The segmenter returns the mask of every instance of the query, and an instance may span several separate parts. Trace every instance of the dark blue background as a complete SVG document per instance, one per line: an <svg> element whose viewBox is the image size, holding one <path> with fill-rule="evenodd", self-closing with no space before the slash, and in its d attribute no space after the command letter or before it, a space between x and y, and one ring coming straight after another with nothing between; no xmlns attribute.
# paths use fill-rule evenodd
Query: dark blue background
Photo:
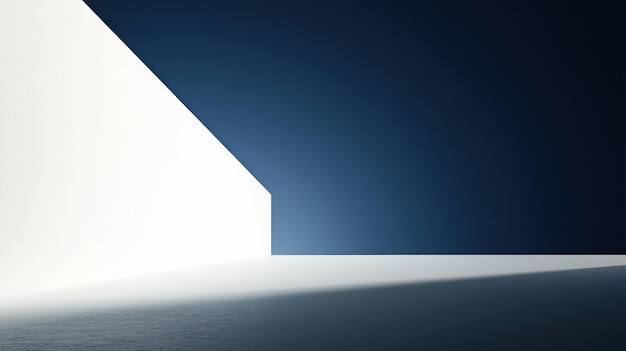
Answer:
<svg viewBox="0 0 626 351"><path fill-rule="evenodd" d="M273 194L273 253L279 254L495 253L626 253L626 177L623 168L625 102L624 5L598 2L508 1L234 1L86 0L89 5Z"/></svg>

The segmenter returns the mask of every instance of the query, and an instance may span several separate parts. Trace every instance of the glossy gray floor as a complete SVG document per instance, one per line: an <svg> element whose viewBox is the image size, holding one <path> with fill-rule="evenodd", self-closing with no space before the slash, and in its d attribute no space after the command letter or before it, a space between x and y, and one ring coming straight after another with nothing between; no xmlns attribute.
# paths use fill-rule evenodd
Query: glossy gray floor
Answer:
<svg viewBox="0 0 626 351"><path fill-rule="evenodd" d="M0 324L0 350L397 350L626 350L626 266L541 273L418 283L381 287L347 289L324 292L304 292L261 297L246 297L138 307L121 307L69 313L4 318Z"/></svg>

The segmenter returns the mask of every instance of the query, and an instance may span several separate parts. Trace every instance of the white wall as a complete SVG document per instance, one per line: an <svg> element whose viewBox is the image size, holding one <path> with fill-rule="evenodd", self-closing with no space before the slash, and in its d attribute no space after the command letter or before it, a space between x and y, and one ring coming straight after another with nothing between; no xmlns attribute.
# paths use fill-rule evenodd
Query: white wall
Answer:
<svg viewBox="0 0 626 351"><path fill-rule="evenodd" d="M97 16L81 0L0 0L0 297L28 292L81 284L247 257L270 255L270 195L260 184Z"/></svg>

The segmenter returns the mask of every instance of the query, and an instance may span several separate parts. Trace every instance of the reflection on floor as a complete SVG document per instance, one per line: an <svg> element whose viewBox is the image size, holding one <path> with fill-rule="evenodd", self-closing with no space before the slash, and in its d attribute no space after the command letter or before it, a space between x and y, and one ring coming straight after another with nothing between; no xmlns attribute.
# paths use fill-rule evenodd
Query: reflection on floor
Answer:
<svg viewBox="0 0 626 351"><path fill-rule="evenodd" d="M610 267L402 284L373 287L346 288L327 291L282 293L156 304L138 307L122 306L53 314L38 314L0 318L0 350L38 349L55 350L284 350L394 350L398 349L449 350L626 350L626 266Z"/></svg>
<svg viewBox="0 0 626 351"><path fill-rule="evenodd" d="M495 276L626 265L626 255L436 255L338 256L271 256L179 270L57 291L40 292L36 294L7 297L0 292L0 314L29 310L38 314L45 310L59 310L104 307L150 305L165 303L178 303L240 297L254 297L303 292L322 292L340 289L374 287Z"/></svg>

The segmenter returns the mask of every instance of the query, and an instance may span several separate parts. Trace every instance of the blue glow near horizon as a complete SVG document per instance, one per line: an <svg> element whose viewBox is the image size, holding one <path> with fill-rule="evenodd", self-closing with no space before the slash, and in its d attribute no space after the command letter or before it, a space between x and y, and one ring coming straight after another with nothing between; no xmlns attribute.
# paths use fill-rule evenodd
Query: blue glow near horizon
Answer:
<svg viewBox="0 0 626 351"><path fill-rule="evenodd" d="M244 1L220 5L194 1L86 1L204 123L273 194L273 253L301 254L436 253L535 253L626 252L624 211L626 190L620 161L625 142L611 116L621 115L614 61L611 36L600 27L574 26L555 6L536 11L531 7L496 5L479 10L461 2L455 6L369 2L357 8L344 3L306 5ZM569 9L578 16L594 15L577 8ZM521 18L533 17L532 26ZM553 26L556 17L564 26Z"/></svg>

